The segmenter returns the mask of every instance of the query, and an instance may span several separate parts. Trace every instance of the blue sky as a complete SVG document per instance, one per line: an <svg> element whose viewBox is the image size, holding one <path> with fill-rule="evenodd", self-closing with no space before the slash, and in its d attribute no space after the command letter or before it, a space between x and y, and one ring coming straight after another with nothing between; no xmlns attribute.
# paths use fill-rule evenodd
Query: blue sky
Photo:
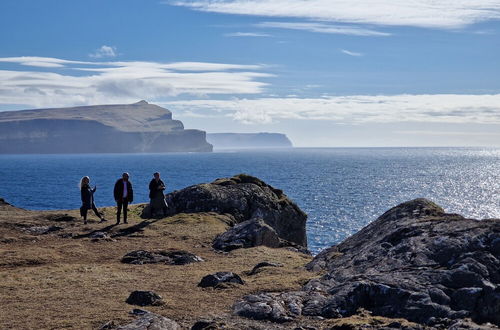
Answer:
<svg viewBox="0 0 500 330"><path fill-rule="evenodd" d="M297 146L500 146L500 0L417 0L406 3L392 0L281 0L165 1L111 0L107 1L1 0L0 8L0 110L135 102L141 99L167 107L189 128L197 128L212 132L253 132L266 131L286 133Z"/></svg>

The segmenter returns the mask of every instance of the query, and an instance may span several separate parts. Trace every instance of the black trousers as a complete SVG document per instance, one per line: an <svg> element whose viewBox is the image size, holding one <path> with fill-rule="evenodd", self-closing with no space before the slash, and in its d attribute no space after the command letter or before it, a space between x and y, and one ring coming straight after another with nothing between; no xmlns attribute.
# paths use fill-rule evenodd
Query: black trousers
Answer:
<svg viewBox="0 0 500 330"><path fill-rule="evenodd" d="M120 221L120 217L122 209L123 207L123 219L126 224L127 220L127 215L128 201L125 197L124 199L120 200L117 201L117 223L121 222Z"/></svg>
<svg viewBox="0 0 500 330"><path fill-rule="evenodd" d="M92 208L91 208L97 216L97 217L101 218L101 216L96 207L95 204L92 203ZM84 220L88 219L87 218L87 215L88 209L84 208L86 209L82 209L82 215Z"/></svg>

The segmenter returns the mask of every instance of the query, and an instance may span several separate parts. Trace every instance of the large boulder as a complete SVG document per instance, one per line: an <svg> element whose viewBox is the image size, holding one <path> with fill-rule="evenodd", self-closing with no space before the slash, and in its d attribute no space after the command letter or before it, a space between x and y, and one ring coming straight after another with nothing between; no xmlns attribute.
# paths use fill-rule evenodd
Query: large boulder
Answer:
<svg viewBox="0 0 500 330"><path fill-rule="evenodd" d="M225 251L229 251L240 248L248 248L262 245L275 248L280 246L280 238L274 229L268 225L261 219L253 219L242 222L236 225L227 231L217 236L212 245L214 249Z"/></svg>
<svg viewBox="0 0 500 330"><path fill-rule="evenodd" d="M244 316L282 322L302 315L329 318L347 317L354 314L361 308L381 316L406 319L418 323L434 326L450 326L454 321L470 318L477 323L489 322L500 326L500 219L488 219L480 221L467 219L455 214L448 214L436 204L424 199L417 199L397 206L340 244L323 251L308 265L307 269L327 271L323 277L309 281L300 291L276 294L265 293L248 296L235 305L235 313Z"/></svg>
<svg viewBox="0 0 500 330"><path fill-rule="evenodd" d="M166 198L170 214L205 212L215 212L223 214L231 214L238 223L253 219L260 218L275 230L280 238L303 247L307 247L306 226L307 215L280 190L269 185L257 178L242 173L231 178L218 179L211 183L194 185L178 191L167 194ZM147 213L142 215L147 218Z"/></svg>

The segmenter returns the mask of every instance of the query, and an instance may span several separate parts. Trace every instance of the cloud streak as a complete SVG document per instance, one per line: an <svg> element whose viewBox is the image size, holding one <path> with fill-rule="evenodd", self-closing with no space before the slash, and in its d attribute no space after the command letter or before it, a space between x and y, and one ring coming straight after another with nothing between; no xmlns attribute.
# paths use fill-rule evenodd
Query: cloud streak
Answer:
<svg viewBox="0 0 500 330"><path fill-rule="evenodd" d="M249 124L259 124L291 119L298 120L325 120L348 124L414 122L449 123L473 123L500 124L500 94L486 95L437 94L432 95L379 95L331 96L320 98L272 98L221 100L204 100L178 101L166 103L173 111L188 111L196 113L211 112L216 110L237 121Z"/></svg>
<svg viewBox="0 0 500 330"><path fill-rule="evenodd" d="M332 34L352 35L357 36L388 36L391 34L363 28L359 28L355 26L343 25L336 25L323 23L307 22L262 22L255 25L262 28L276 28L287 29L300 30L319 33Z"/></svg>
<svg viewBox="0 0 500 330"><path fill-rule="evenodd" d="M348 51L350 50L341 49L340 51L345 54L350 56L359 57L363 56L363 54L358 52Z"/></svg>
<svg viewBox="0 0 500 330"><path fill-rule="evenodd" d="M476 23L500 19L500 3L496 0L418 0L410 1L388 0L334 0L200 0L192 1L170 1L166 3L190 8L194 10L219 13L273 17L290 17L335 22L363 24L371 24L389 26L406 26L445 29L453 29L462 28Z"/></svg>
<svg viewBox="0 0 500 330"><path fill-rule="evenodd" d="M138 99L160 100L185 94L193 96L201 96L227 94L257 94L263 92L267 84L258 80L272 75L259 71L264 67L257 65L245 65L218 63L190 62L161 63L153 62L96 62L72 61L54 58L34 57L12 57L10 58L0 58L0 63L4 62L18 64L23 66L42 67L44 71L30 70L0 70L0 104L21 104L38 107L43 107L132 102Z"/></svg>
<svg viewBox="0 0 500 330"><path fill-rule="evenodd" d="M237 32L233 33L229 33L225 34L225 36L230 37L271 37L271 35L269 34L262 33L244 32Z"/></svg>

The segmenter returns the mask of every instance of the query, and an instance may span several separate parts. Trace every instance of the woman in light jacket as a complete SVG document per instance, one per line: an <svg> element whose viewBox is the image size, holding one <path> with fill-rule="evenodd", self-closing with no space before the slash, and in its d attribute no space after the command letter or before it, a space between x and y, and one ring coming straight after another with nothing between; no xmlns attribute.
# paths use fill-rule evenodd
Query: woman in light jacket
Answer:
<svg viewBox="0 0 500 330"><path fill-rule="evenodd" d="M90 179L88 176L84 176L80 182L81 195L82 205L80 209L80 213L83 218L85 224L87 224L87 211L91 208L101 221L101 222L106 221L102 215L98 211L95 205L94 200L94 194L96 190L96 186L93 188L90 187Z"/></svg>

